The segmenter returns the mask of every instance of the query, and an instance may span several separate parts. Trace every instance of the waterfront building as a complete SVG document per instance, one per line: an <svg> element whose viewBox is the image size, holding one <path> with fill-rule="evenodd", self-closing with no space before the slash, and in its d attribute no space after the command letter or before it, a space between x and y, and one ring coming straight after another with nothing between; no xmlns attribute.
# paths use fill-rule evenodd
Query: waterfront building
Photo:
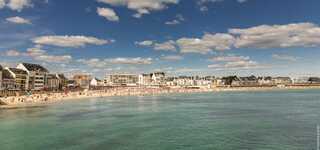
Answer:
<svg viewBox="0 0 320 150"><path fill-rule="evenodd" d="M220 78L215 78L212 82L211 88L222 87L226 86L225 85L224 80L223 80Z"/></svg>
<svg viewBox="0 0 320 150"><path fill-rule="evenodd" d="M3 68L0 64L0 90L2 90L3 89L2 84L2 76Z"/></svg>
<svg viewBox="0 0 320 150"><path fill-rule="evenodd" d="M290 77L275 77L271 79L273 80L272 81L274 85L289 85L293 83Z"/></svg>
<svg viewBox="0 0 320 150"><path fill-rule="evenodd" d="M57 78L58 76L59 82L59 89L62 90L68 86L68 80L65 76L64 74L56 74Z"/></svg>
<svg viewBox="0 0 320 150"><path fill-rule="evenodd" d="M177 78L175 77L167 77L166 80L166 86L172 86L170 87L174 86L177 86L177 83L175 82Z"/></svg>
<svg viewBox="0 0 320 150"><path fill-rule="evenodd" d="M90 82L90 86L95 87L100 86L104 86L104 82L101 80L97 78L93 78Z"/></svg>
<svg viewBox="0 0 320 150"><path fill-rule="evenodd" d="M261 86L272 86L273 85L272 78L273 77L267 76L265 77L258 77L258 84Z"/></svg>
<svg viewBox="0 0 320 150"><path fill-rule="evenodd" d="M67 88L74 88L78 87L76 81L74 80L67 80Z"/></svg>
<svg viewBox="0 0 320 150"><path fill-rule="evenodd" d="M105 79L106 84L110 86L137 86L137 85L139 81L139 77L137 75L131 74L113 74L111 75L107 75Z"/></svg>
<svg viewBox="0 0 320 150"><path fill-rule="evenodd" d="M175 78L175 82L176 82L178 86L183 87L194 86L195 84L195 80L194 82L193 77L183 76L179 76L176 80Z"/></svg>
<svg viewBox="0 0 320 150"><path fill-rule="evenodd" d="M320 84L320 78L318 77L310 77L308 81L309 81L310 84Z"/></svg>
<svg viewBox="0 0 320 150"><path fill-rule="evenodd" d="M311 78L307 77L297 77L299 78L294 78L293 80L293 84L309 84L310 83L309 80Z"/></svg>
<svg viewBox="0 0 320 150"><path fill-rule="evenodd" d="M28 88L29 79L27 71L21 69L13 68L6 68L6 70L8 70L10 74L11 74L15 81L15 88L19 90L27 90Z"/></svg>
<svg viewBox="0 0 320 150"><path fill-rule="evenodd" d="M15 90L16 88L15 84L15 80L12 74L6 69L2 70L2 89L7 90Z"/></svg>
<svg viewBox="0 0 320 150"><path fill-rule="evenodd" d="M58 74L47 74L45 80L46 78L46 85L45 83L46 87L44 87L48 90L58 90L60 85L60 80L58 76L56 75Z"/></svg>
<svg viewBox="0 0 320 150"><path fill-rule="evenodd" d="M76 86L78 86L82 88L88 89L90 84L90 82L92 78L90 75L80 74L76 75L74 75L73 78L74 82L75 80Z"/></svg>
<svg viewBox="0 0 320 150"><path fill-rule="evenodd" d="M222 80L224 81L222 81L225 85L226 86L240 86L241 84L240 83L240 79L236 76L230 76L226 77L223 77Z"/></svg>
<svg viewBox="0 0 320 150"><path fill-rule="evenodd" d="M42 66L38 64L23 63L19 63L17 67L19 69L25 70L28 74L29 81L28 85L28 89L33 90L43 90L45 87L45 76L50 72L47 69Z"/></svg>
<svg viewBox="0 0 320 150"><path fill-rule="evenodd" d="M246 77L242 77L238 78L240 79L240 86L258 86L258 78L252 75L252 76Z"/></svg>
<svg viewBox="0 0 320 150"><path fill-rule="evenodd" d="M138 84L144 86L148 86L152 85L152 74L140 74L138 78Z"/></svg>
<svg viewBox="0 0 320 150"><path fill-rule="evenodd" d="M152 74L152 84L155 85L164 85L165 83L165 77L166 77L164 72L155 72L153 73Z"/></svg>
<svg viewBox="0 0 320 150"><path fill-rule="evenodd" d="M211 87L212 81L210 80L205 80L205 78L202 79L196 80L195 81L195 86L209 88Z"/></svg>

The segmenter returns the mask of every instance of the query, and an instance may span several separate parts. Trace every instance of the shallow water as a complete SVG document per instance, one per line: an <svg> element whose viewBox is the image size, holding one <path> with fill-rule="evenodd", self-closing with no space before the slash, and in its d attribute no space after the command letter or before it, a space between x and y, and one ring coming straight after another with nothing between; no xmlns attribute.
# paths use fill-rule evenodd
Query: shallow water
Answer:
<svg viewBox="0 0 320 150"><path fill-rule="evenodd" d="M0 110L0 150L102 150L224 150L316 150L316 127L320 122L320 90L294 90L284 91L236 92L228 92L197 94L180 94L146 97L113 97L73 101L41 107Z"/></svg>

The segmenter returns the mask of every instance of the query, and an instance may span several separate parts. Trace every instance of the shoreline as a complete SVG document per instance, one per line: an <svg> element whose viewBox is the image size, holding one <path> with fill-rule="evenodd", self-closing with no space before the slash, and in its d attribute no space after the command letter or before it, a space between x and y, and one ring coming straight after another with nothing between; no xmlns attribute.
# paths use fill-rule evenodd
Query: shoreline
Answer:
<svg viewBox="0 0 320 150"><path fill-rule="evenodd" d="M152 96L164 94L178 94L199 93L222 92L250 92L267 91L276 90L274 91L283 90L299 90L316 89L320 89L320 86L289 86L285 87L230 87L206 88L195 89L175 88L169 88L171 89L163 88L118 88L106 90L93 90L64 93L56 93L36 94L28 96L17 96L2 98L0 98L0 101L6 105L0 105L0 109L10 109L28 107L35 107L44 106L61 102L74 100L78 100L92 98L100 98L118 96Z"/></svg>

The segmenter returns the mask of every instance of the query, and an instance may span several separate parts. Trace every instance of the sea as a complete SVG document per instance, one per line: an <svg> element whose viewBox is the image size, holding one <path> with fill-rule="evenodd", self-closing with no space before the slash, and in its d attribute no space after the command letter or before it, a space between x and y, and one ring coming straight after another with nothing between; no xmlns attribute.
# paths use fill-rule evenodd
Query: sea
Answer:
<svg viewBox="0 0 320 150"><path fill-rule="evenodd" d="M320 89L309 89L307 90L286 90L248 91L175 94L152 96L109 97L73 100L47 105L10 109L0 109L0 150L317 150L317 127L320 123Z"/></svg>

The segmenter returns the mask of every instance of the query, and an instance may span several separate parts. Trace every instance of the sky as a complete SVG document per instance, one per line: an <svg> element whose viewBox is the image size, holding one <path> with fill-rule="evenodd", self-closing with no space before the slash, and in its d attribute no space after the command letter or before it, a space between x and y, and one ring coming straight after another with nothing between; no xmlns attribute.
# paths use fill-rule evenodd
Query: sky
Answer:
<svg viewBox="0 0 320 150"><path fill-rule="evenodd" d="M18 63L24 62L41 64L49 69L53 73L64 73L69 76L79 73L87 73L102 78L105 74L118 73L132 73L136 74L157 71L163 71L171 75L203 75L223 76L232 75L247 76L253 74L259 76L320 76L320 0L314 0L162 0L46 0L0 0L0 64L5 67L13 67Z"/></svg>

